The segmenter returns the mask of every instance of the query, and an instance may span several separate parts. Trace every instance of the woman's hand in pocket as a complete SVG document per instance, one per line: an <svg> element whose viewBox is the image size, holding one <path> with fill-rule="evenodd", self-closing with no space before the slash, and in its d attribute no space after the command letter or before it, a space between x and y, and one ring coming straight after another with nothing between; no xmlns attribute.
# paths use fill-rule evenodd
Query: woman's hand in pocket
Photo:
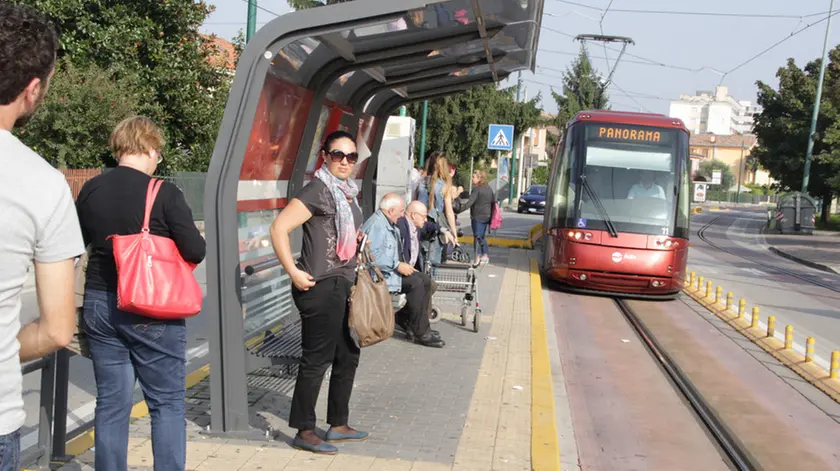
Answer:
<svg viewBox="0 0 840 471"><path fill-rule="evenodd" d="M301 291L307 291L316 284L313 280L312 276L306 272L302 270L297 270L289 275L294 286Z"/></svg>

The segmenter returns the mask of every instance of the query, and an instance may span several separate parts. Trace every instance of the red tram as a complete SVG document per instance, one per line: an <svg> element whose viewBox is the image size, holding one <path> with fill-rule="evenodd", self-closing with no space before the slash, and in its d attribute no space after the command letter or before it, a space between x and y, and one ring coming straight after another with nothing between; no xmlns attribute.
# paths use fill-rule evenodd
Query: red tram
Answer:
<svg viewBox="0 0 840 471"><path fill-rule="evenodd" d="M685 274L688 251L690 187L689 132L680 120L662 115L599 110L578 113L569 123L552 163L544 219L544 255L542 267L545 275L572 290L665 299L676 296L681 289Z"/></svg>

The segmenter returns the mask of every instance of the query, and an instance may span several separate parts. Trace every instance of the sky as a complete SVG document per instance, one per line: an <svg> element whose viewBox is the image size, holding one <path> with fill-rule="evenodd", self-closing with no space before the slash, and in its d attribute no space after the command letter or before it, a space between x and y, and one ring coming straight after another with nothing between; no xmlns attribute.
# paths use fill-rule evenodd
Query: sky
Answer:
<svg viewBox="0 0 840 471"><path fill-rule="evenodd" d="M706 0L702 2L679 0L546 0L536 62L536 73L522 72L523 93L531 97L541 92L543 109L553 114L558 109L551 96L552 85L556 91L562 90L561 76L579 51L579 43L572 40L575 35L587 33L602 34L631 37L636 44L628 46L624 57L617 65L609 92L612 108L618 110L668 113L670 100L701 90L711 91L719 83L729 88L729 93L737 100L756 101L756 81L760 80L777 88L776 71L791 57L800 66L821 56L826 27L825 18L830 0ZM230 39L245 27L247 0L209 0L217 8L203 26L202 31ZM616 63L618 52L604 49L602 43L588 43L589 52L596 69L605 75ZM258 28L275 17L291 11L284 0L258 0L260 8L257 18ZM829 48L840 43L840 13L833 17ZM697 13L772 15L792 16L796 18L756 18L701 15ZM785 38L790 38L748 63L742 64ZM693 14L657 14L653 11L679 11ZM503 86L516 85L513 79L502 82ZM646 12L629 12L620 10L642 10Z"/></svg>

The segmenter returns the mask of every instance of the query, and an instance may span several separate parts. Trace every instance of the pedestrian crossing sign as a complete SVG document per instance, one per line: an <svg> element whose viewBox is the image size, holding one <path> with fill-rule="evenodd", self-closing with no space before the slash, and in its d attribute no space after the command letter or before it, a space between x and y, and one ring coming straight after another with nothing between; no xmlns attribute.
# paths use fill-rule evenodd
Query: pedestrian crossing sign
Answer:
<svg viewBox="0 0 840 471"><path fill-rule="evenodd" d="M513 147L512 142L513 144L514 125L490 124L488 135L488 144L487 148L491 150L511 151Z"/></svg>

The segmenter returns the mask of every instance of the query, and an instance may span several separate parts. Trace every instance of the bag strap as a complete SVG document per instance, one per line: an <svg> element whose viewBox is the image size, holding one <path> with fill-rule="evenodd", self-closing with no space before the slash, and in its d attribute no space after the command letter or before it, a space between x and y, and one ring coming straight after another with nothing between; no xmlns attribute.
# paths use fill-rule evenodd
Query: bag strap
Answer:
<svg viewBox="0 0 840 471"><path fill-rule="evenodd" d="M150 219L152 208L163 182L160 180L152 178L149 182L146 195L145 211L144 220L142 228L142 232L149 232Z"/></svg>
<svg viewBox="0 0 840 471"><path fill-rule="evenodd" d="M373 256L369 247L365 244L363 252L364 252L365 264L371 266L376 274L383 283L385 279L381 271L375 263L368 263L368 261L373 260Z"/></svg>

